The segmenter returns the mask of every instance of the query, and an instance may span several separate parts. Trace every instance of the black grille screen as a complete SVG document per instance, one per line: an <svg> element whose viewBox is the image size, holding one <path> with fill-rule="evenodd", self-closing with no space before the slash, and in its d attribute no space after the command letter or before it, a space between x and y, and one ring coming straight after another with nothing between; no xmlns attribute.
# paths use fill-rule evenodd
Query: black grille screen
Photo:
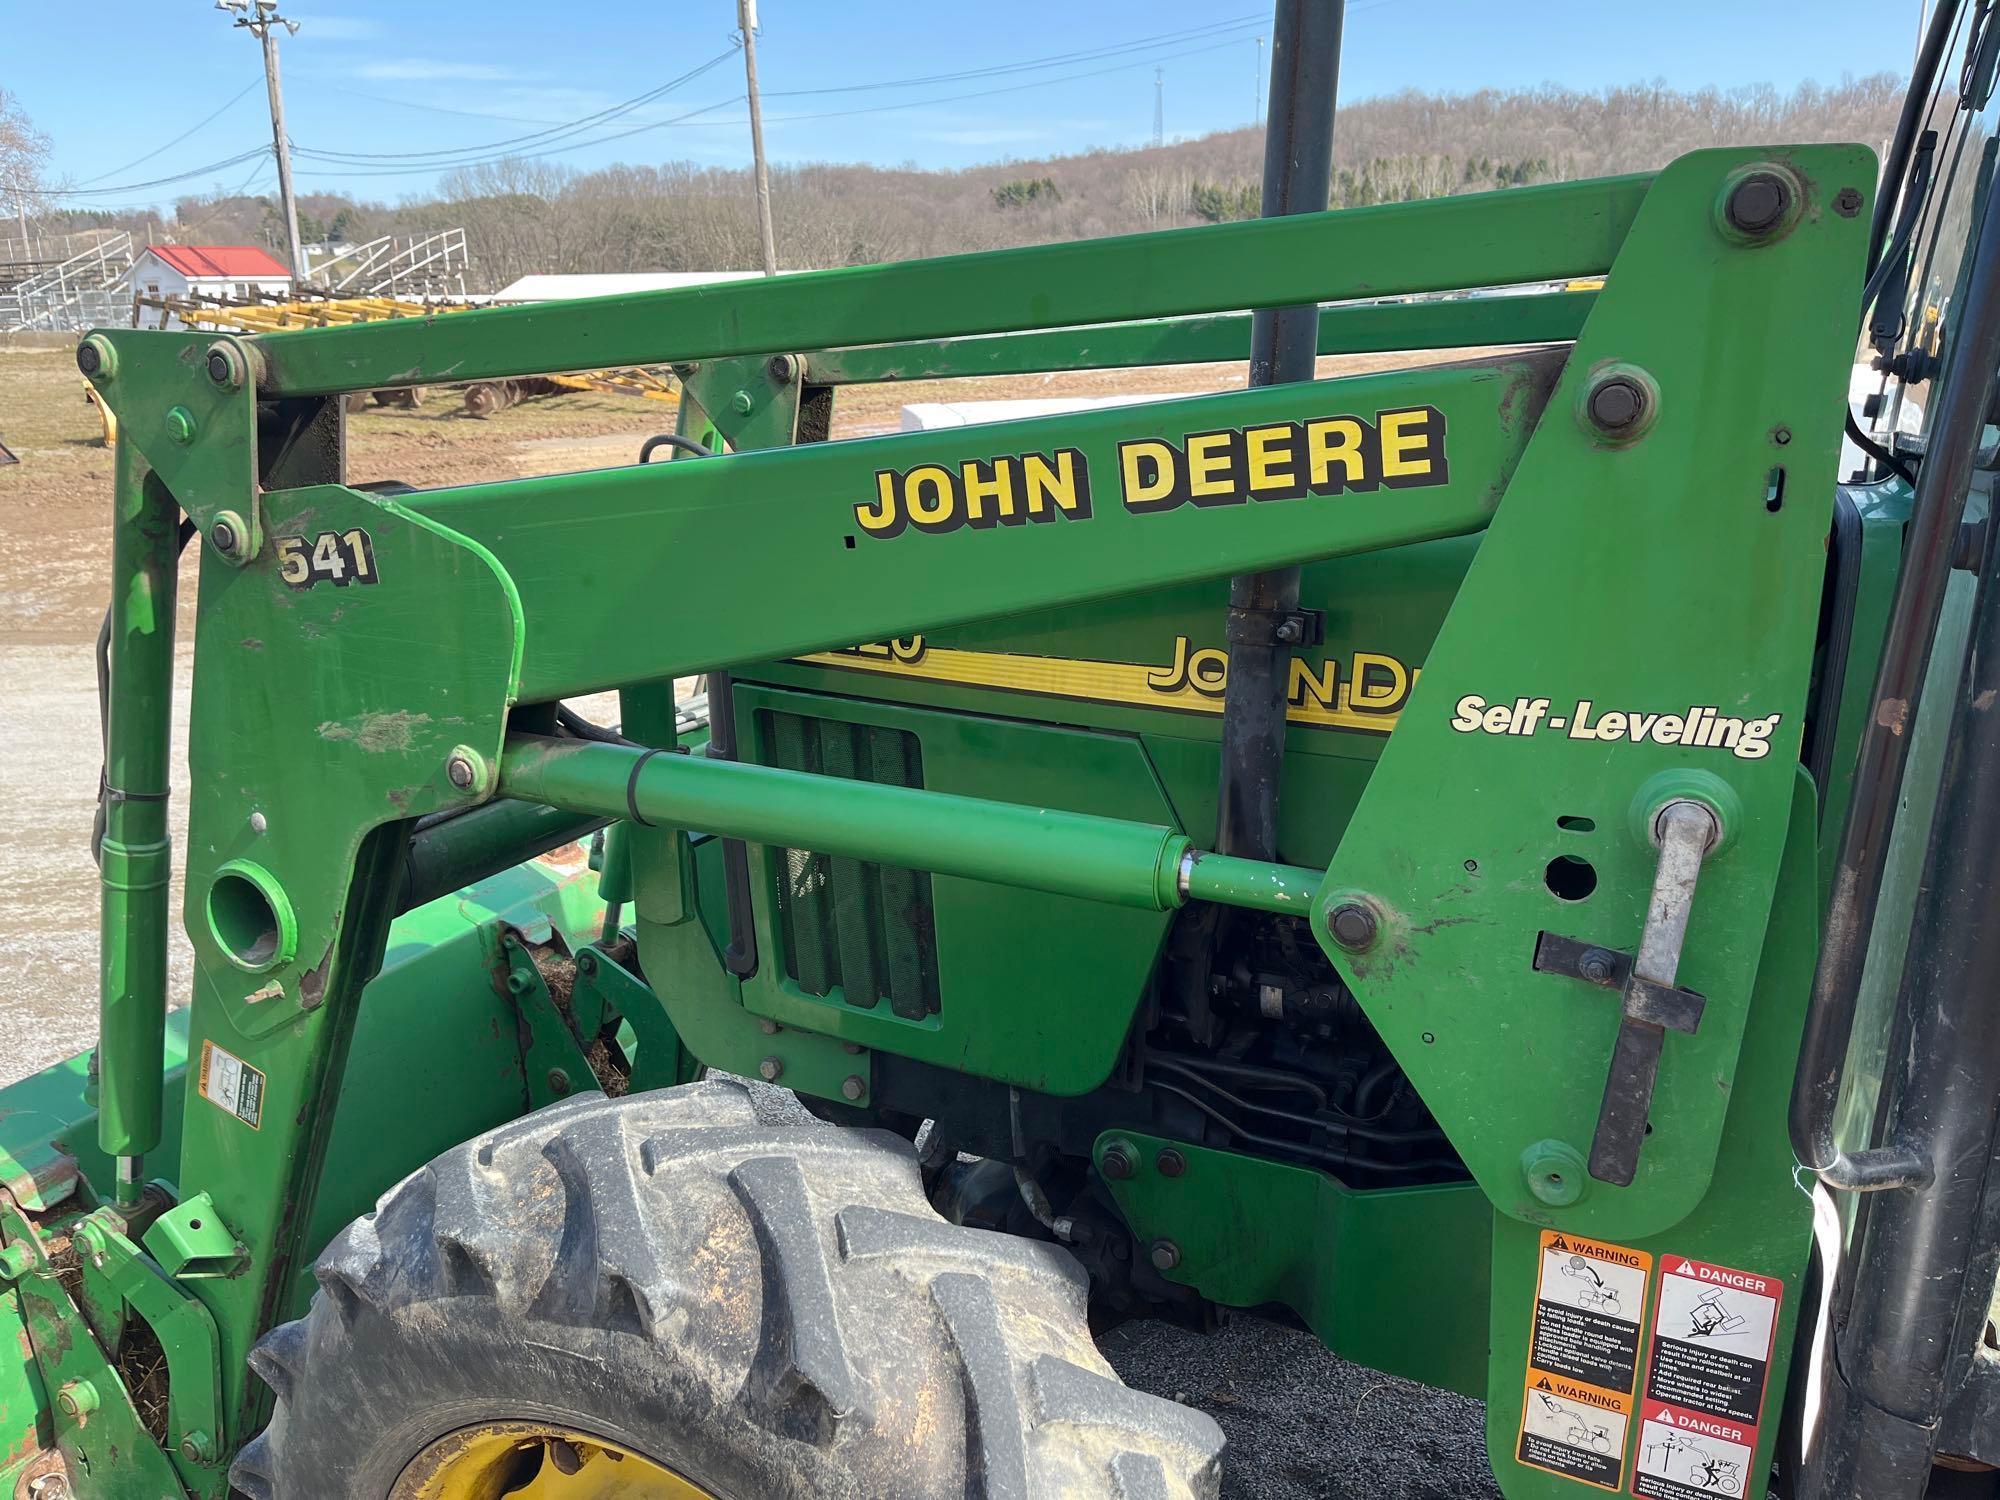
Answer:
<svg viewBox="0 0 2000 1500"><path fill-rule="evenodd" d="M871 1007L886 1000L896 1015L919 1020L939 1009L931 876L924 872L801 850L776 849L777 903L787 976L809 994L826 997L838 988L847 1002ZM782 768L912 788L924 785L918 737L902 730L764 710L760 713L768 763Z"/></svg>

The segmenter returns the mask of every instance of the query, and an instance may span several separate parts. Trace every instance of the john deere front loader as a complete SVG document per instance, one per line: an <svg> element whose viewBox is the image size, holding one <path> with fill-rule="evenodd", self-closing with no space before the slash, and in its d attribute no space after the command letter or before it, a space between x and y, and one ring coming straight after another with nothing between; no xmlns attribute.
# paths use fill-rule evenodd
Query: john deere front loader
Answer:
<svg viewBox="0 0 2000 1500"><path fill-rule="evenodd" d="M1122 1386L1090 1336L1119 1317L1248 1311L1298 1322L1362 1365L1483 1398L1496 1485L1510 1498L1991 1495L2000 1449L2000 1360L1989 1324L2000 1232L1988 1179L2000 1091L2000 535L1988 521L2000 307L1991 0L1942 0L1886 161L1862 146L1776 143L1698 151L1653 174L1326 213L1338 3L1280 4L1262 221L678 291L254 337L100 330L78 363L120 421L107 628L101 1034L94 1053L0 1092L0 1477L21 1500L350 1497L1215 1497L1230 1459L1208 1415ZM670 461L432 490L345 481L342 393L674 361L687 391ZM828 442L846 388L869 382L1247 359L1249 389L964 428ZM186 847L167 841L176 567L200 553ZM193 1004L169 1011L167 881L184 860ZM741 1077L791 1088L827 1125L763 1125ZM1314 354L1423 351L1386 373L1316 379Z"/></svg>

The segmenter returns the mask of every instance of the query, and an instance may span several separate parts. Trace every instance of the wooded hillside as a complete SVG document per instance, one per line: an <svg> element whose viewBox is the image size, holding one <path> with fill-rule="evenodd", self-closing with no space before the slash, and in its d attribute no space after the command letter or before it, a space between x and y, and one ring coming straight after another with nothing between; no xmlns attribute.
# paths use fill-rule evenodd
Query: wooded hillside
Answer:
<svg viewBox="0 0 2000 1500"><path fill-rule="evenodd" d="M1637 85L1590 93L1557 88L1447 95L1409 92L1347 104L1337 119L1334 202L1346 206L1647 170L1695 148L1746 142L1858 141L1880 150L1894 125L1902 84L1883 74L1781 94L1767 87L1727 93ZM949 253L1252 216L1258 211L1259 132L1241 128L1155 148L1105 150L943 171L828 164L774 166L772 178L777 244L784 266L819 267ZM506 162L441 178L434 194L392 206L315 193L300 200L306 237L364 238L384 232L464 226L481 285L492 289L526 272L696 270L754 267L758 251L748 173L673 162L581 172L541 162ZM205 240L278 242L274 205L260 198L189 198L157 233ZM131 215L78 216L78 226L94 221L142 222Z"/></svg>

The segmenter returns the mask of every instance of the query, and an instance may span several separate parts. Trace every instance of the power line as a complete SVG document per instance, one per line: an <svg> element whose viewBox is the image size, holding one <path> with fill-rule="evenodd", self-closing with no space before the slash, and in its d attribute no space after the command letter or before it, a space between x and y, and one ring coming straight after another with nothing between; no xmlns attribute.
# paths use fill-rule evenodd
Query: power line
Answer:
<svg viewBox="0 0 2000 1500"><path fill-rule="evenodd" d="M234 188L218 194L216 202L209 212L191 224L179 226L176 232L191 237L223 214L232 200L243 197L266 171L272 172L275 178L275 165L260 160L253 168L252 173Z"/></svg>
<svg viewBox="0 0 2000 1500"><path fill-rule="evenodd" d="M238 165L254 157L262 156L266 148L259 146L247 151L170 176L143 182L119 184L108 187L85 189L23 189L28 196L52 199L76 197L99 198L170 185Z"/></svg>
<svg viewBox="0 0 2000 1500"><path fill-rule="evenodd" d="M1057 78L1045 79L998 88L848 110L785 115L771 118L770 123L798 122L857 116L1002 95L1151 66L1160 61L1207 54L1239 45L1239 40L1231 40L1152 56L1103 68L1067 74ZM720 125L741 122L713 122Z"/></svg>
<svg viewBox="0 0 2000 1500"><path fill-rule="evenodd" d="M468 118L500 121L517 125L523 123L559 126L567 122L545 120L534 117L495 114L491 112L465 110L391 97L322 81L315 75L307 75L316 87L377 103L412 110Z"/></svg>
<svg viewBox="0 0 2000 1500"><path fill-rule="evenodd" d="M1181 31L1165 33L1098 48L947 74L928 75L817 89L763 90L764 98L801 97L888 90L1071 65L1178 41L1238 32L1265 19L1259 14ZM469 118L564 126L578 122L558 122L447 107L368 92L338 84L324 83L319 86L357 98L411 110ZM829 118L833 115L784 116L793 119ZM470 145L456 150L464 153L487 148ZM678 119L657 124L681 123Z"/></svg>
<svg viewBox="0 0 2000 1500"><path fill-rule="evenodd" d="M548 144L620 118L643 105L656 100L729 60L741 47L735 45L691 70L632 98L586 116L539 131L486 143L418 152L362 153L318 149L311 152L317 159L369 163L381 161L414 161L487 155L491 153L515 154L507 148Z"/></svg>
<svg viewBox="0 0 2000 1500"><path fill-rule="evenodd" d="M651 122L590 140L569 142L540 152L509 153L477 160L378 170L323 170L315 174L319 180L421 175L447 170L489 165L508 160L526 161L602 145L650 130L678 126L744 99L739 95L667 120ZM1153 57L999 88L852 109L767 117L767 123L805 122L873 114L1014 93L1155 65ZM1165 60L1207 54L1240 44L1233 39L1159 55ZM300 147L299 154L338 168L343 164L324 153ZM704 126L733 127L748 123L743 119L703 121Z"/></svg>
<svg viewBox="0 0 2000 1500"><path fill-rule="evenodd" d="M77 184L79 189L103 182L107 178L116 176L144 164L191 137L240 102L262 82L261 78L253 78L235 95L221 106L186 131L138 158Z"/></svg>
<svg viewBox="0 0 2000 1500"><path fill-rule="evenodd" d="M1210 39L1220 34L1238 32L1260 23L1262 17L1253 15L1174 32L1164 33L1113 44L1014 63L993 65L957 72L824 88L765 91L765 97L799 97L874 91L961 81L1052 67L1067 66L1148 49L1156 45L1174 45L1194 39Z"/></svg>
<svg viewBox="0 0 2000 1500"><path fill-rule="evenodd" d="M460 170L512 161L530 161L604 144L648 131L681 124L700 116L742 101L744 96L739 94L670 119L636 126L588 141L559 144L542 151L522 153L507 153L470 161L373 170L348 170L336 161L315 174L318 178L356 178L433 175L450 170ZM301 147L299 155L318 160L321 154Z"/></svg>

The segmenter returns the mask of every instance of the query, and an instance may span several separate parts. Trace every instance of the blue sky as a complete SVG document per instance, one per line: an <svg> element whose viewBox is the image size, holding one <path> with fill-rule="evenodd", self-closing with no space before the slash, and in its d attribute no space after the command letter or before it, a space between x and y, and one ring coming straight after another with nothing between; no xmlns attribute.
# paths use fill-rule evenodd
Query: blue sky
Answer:
<svg viewBox="0 0 2000 1500"><path fill-rule="evenodd" d="M1269 5L1251 0L1009 0L1003 5L950 0L762 0L759 57L770 153L775 161L854 160L945 167L1149 140L1156 66L1164 69L1166 134L1183 137L1250 123L1256 103L1257 36L1268 31ZM359 160L299 159L300 186L392 201L430 188L438 158L407 159L410 152L500 154L491 144L548 131L520 147L578 167L678 159L734 167L750 157L737 55L604 125L565 135L552 129L664 85L730 49L735 0L598 0L587 7L522 0L295 0L301 33L282 42L290 136L302 152L338 152ZM1658 79L1677 87L1795 84L1908 66L1918 20L1918 0L1691 0L1609 7L1600 0L1351 0L1341 87L1349 100L1415 86L1451 90L1557 83L1582 89ZM0 80L53 142L52 168L75 185L122 188L220 162L270 141L256 44L203 0L0 0ZM183 182L69 202L167 203L187 190L266 189L273 179L268 151ZM858 86L994 69L984 76L881 89Z"/></svg>

